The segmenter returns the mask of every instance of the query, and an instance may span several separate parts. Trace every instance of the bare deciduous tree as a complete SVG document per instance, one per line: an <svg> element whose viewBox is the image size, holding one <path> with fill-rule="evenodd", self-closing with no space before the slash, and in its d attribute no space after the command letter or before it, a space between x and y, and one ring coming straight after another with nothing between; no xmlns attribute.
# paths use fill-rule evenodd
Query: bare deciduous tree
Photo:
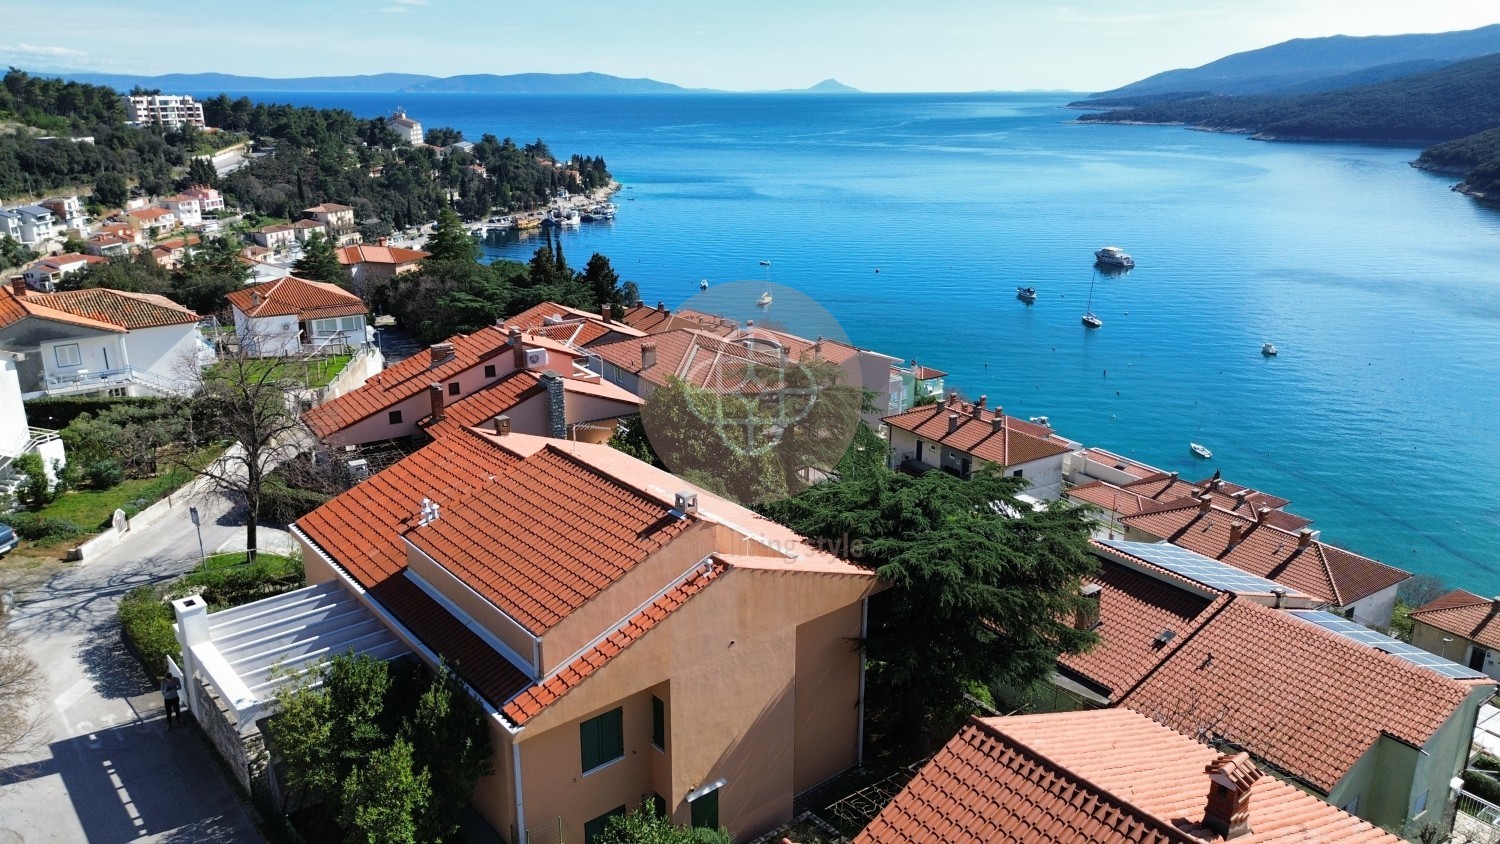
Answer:
<svg viewBox="0 0 1500 844"><path fill-rule="evenodd" d="M24 651L19 636L7 625L0 621L0 761L21 754L37 746L42 740L41 715L35 704L45 685L39 668Z"/></svg>

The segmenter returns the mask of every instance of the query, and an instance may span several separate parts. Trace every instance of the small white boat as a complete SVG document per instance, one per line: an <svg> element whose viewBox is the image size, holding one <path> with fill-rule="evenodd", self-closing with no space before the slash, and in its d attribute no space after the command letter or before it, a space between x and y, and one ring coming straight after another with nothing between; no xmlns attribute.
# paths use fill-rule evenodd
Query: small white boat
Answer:
<svg viewBox="0 0 1500 844"><path fill-rule="evenodd" d="M709 284L706 279L700 280L700 290L708 290Z"/></svg>
<svg viewBox="0 0 1500 844"><path fill-rule="evenodd" d="M1037 293L1034 287L1017 287L1017 298L1024 302L1031 303L1035 302L1037 298Z"/></svg>
<svg viewBox="0 0 1500 844"><path fill-rule="evenodd" d="M770 260L762 260L758 263L762 266L768 267L772 265Z"/></svg>
<svg viewBox="0 0 1500 844"><path fill-rule="evenodd" d="M1095 252L1096 263L1106 266L1129 268L1134 266L1133 258L1118 247L1112 246L1104 246Z"/></svg>
<svg viewBox="0 0 1500 844"><path fill-rule="evenodd" d="M768 289L756 300L756 305L762 307L770 305L772 302L772 296Z"/></svg>
<svg viewBox="0 0 1500 844"><path fill-rule="evenodd" d="M1277 355L1278 351L1275 345L1270 342L1265 342L1261 348L1262 355L1268 357Z"/></svg>
<svg viewBox="0 0 1500 844"><path fill-rule="evenodd" d="M1089 328L1098 328L1102 327L1102 320L1090 312L1087 312L1082 318L1082 324Z"/></svg>
<svg viewBox="0 0 1500 844"><path fill-rule="evenodd" d="M1211 459L1213 455L1212 451L1205 446L1193 441L1190 445L1190 449L1195 456L1204 459Z"/></svg>
<svg viewBox="0 0 1500 844"><path fill-rule="evenodd" d="M1050 419L1044 415L1042 416L1037 416L1029 417L1029 422L1040 425L1050 427Z"/></svg>

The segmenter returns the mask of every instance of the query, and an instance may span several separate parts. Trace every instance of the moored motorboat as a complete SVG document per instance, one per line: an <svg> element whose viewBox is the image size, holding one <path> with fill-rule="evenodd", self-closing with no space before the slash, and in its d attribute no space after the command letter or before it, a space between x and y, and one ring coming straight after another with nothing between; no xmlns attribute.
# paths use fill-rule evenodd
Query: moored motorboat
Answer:
<svg viewBox="0 0 1500 844"><path fill-rule="evenodd" d="M708 289L709 285L706 279L701 280L699 285L700 291Z"/></svg>
<svg viewBox="0 0 1500 844"><path fill-rule="evenodd" d="M1268 357L1275 356L1279 353L1276 347L1272 342L1265 342L1261 348L1262 355Z"/></svg>
<svg viewBox="0 0 1500 844"><path fill-rule="evenodd" d="M1038 295L1034 287L1017 287L1017 298L1024 302L1031 303L1036 301Z"/></svg>
<svg viewBox="0 0 1500 844"><path fill-rule="evenodd" d="M758 306L769 306L772 302L772 294L767 290L757 299L756 304Z"/></svg>
<svg viewBox="0 0 1500 844"><path fill-rule="evenodd" d="M1101 265L1113 267L1130 268L1134 266L1133 258L1118 247L1112 246L1104 246L1095 252L1096 262Z"/></svg>
<svg viewBox="0 0 1500 844"><path fill-rule="evenodd" d="M1211 459L1213 455L1212 451L1205 446L1195 442L1190 442L1190 449L1193 454L1199 458L1204 459Z"/></svg>

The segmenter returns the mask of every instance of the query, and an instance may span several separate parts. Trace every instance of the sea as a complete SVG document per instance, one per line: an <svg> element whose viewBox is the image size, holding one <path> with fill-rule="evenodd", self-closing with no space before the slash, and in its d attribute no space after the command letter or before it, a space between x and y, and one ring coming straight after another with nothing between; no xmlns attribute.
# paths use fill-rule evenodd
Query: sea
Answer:
<svg viewBox="0 0 1500 844"><path fill-rule="evenodd" d="M947 386L1023 417L1046 415L1060 434L1199 479L1214 473L1291 500L1288 509L1313 520L1323 540L1484 595L1500 594L1500 487L1489 474L1500 454L1500 212L1449 190L1457 178L1413 169L1418 148L1258 141L1177 127L1077 124L1067 94L794 95L552 95L277 93L251 97L380 115L399 105L427 127L456 126L471 141L488 132L524 143L541 137L556 154L602 155L623 187L613 223L589 223L561 234L564 254L577 267L598 251L653 304L692 305L700 285L742 280L799 291L828 310L856 344L949 372ZM1127 249L1138 265L1123 276L1094 276L1092 252L1107 243ZM511 236L486 242L487 258L527 260L541 240ZM750 296L728 304L720 296L711 309L742 319L757 315ZM1018 285L1038 289L1035 305L1016 299ZM1089 307L1104 323L1091 331L1079 319ZM1210 461L1190 454L1190 441L1212 449Z"/></svg>

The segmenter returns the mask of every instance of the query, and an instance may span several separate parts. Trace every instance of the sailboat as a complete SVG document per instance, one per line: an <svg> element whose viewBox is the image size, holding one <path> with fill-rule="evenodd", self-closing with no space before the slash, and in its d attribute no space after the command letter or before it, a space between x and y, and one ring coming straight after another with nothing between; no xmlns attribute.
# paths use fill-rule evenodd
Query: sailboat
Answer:
<svg viewBox="0 0 1500 844"><path fill-rule="evenodd" d="M1098 328L1102 326L1102 320L1093 314L1091 308L1094 285L1097 278L1097 272L1091 279L1090 291L1085 313L1082 318L1082 324L1088 328Z"/></svg>
<svg viewBox="0 0 1500 844"><path fill-rule="evenodd" d="M768 287L761 295L756 302L757 306L762 307L769 306L772 302L772 295ZM760 260L760 265L766 268L766 280L768 286L771 263L771 260Z"/></svg>

